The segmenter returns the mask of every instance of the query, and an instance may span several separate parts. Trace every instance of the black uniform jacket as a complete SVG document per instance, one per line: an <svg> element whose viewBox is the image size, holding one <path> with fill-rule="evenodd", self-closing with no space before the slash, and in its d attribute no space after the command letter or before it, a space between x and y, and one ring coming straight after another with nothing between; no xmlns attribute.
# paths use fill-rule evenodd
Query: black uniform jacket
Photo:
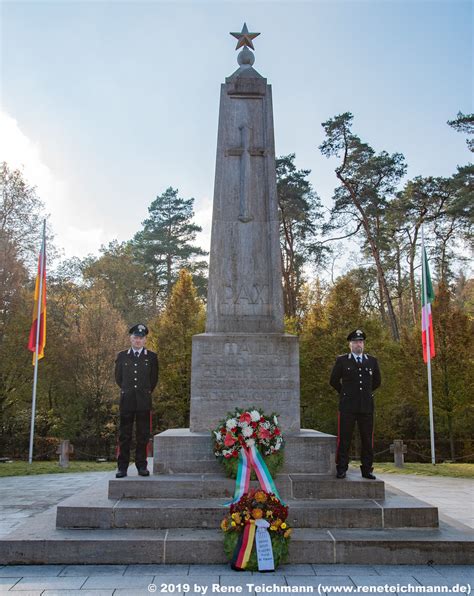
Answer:
<svg viewBox="0 0 474 596"><path fill-rule="evenodd" d="M330 385L340 394L339 408L340 412L365 413L370 413L374 411L374 401L372 392L380 386L381 382L381 376L378 363L376 358L367 354L362 354L362 363L358 364L353 355L349 353L337 357L330 379Z"/></svg>
<svg viewBox="0 0 474 596"><path fill-rule="evenodd" d="M120 412L141 411L150 410L152 405L151 400L151 395L158 382L158 359L157 354L149 350L143 349L139 357L135 357L133 351L130 349L118 353L115 363L115 379L121 390L120 395Z"/></svg>

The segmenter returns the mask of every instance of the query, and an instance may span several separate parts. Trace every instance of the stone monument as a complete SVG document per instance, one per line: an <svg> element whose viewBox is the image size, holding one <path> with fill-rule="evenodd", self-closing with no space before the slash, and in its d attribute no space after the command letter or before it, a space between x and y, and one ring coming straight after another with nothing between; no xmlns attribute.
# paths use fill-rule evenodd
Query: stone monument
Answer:
<svg viewBox="0 0 474 596"><path fill-rule="evenodd" d="M193 337L190 415L190 429L171 429L155 437L154 472L164 473L220 470L212 455L210 432L227 413L236 407L261 408L268 414L277 413L281 427L286 437L285 471L331 473L334 469L335 437L314 431L300 431L299 338L284 332L284 318L275 161L275 149L271 86L254 68L253 40L258 34L249 32L245 24L241 33L231 33L238 41L236 49L242 48L237 59L239 67L221 86L209 272L206 332Z"/></svg>
<svg viewBox="0 0 474 596"><path fill-rule="evenodd" d="M276 183L274 136L271 87L253 67L255 58L248 46L253 47L251 35L244 24L242 34L234 34L239 40L237 47L244 46L238 56L239 67L221 87L210 258L206 332L193 338L190 425L191 431L210 431L228 411L237 407L261 407L269 414L273 411L279 413L281 424L286 433L300 430L299 358L297 337L284 333L282 282Z"/></svg>

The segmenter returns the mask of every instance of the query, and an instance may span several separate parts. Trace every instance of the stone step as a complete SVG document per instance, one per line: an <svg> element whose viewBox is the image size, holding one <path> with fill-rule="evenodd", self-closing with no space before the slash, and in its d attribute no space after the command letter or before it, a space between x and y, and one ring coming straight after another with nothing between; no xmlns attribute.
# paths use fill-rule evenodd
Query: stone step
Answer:
<svg viewBox="0 0 474 596"><path fill-rule="evenodd" d="M95 498L89 501L82 496L74 496L62 502L57 508L57 528L145 528L158 529L181 528L218 528L226 512L226 499L105 499ZM395 496L380 500L356 499L288 500L290 526L302 528L384 528L407 527L436 527L438 523L437 508L409 496Z"/></svg>
<svg viewBox="0 0 474 596"><path fill-rule="evenodd" d="M142 529L84 530L55 529L54 510L35 517L10 534L0 539L0 560L5 564L134 564L212 564L225 563L221 531L214 529L185 529L151 530ZM474 541L471 529L461 530L444 524L435 529L295 529L290 544L289 563L334 564L388 564L474 564Z"/></svg>
<svg viewBox="0 0 474 596"><path fill-rule="evenodd" d="M176 474L156 475L145 478L133 475L123 479L113 479L109 481L108 496L113 499L127 498L132 499L163 498L231 498L234 493L235 481L225 477L221 474ZM383 499L385 495L384 482L363 479L359 473L351 471L345 480L337 480L334 475L304 474L276 474L275 483L282 499L325 499L329 498L338 499ZM252 482L252 487L257 489L258 483Z"/></svg>

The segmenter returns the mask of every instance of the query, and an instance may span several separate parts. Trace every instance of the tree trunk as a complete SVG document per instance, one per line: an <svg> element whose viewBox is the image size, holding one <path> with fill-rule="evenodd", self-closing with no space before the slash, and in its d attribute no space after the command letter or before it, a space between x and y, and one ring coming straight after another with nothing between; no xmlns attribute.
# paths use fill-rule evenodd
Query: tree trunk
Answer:
<svg viewBox="0 0 474 596"><path fill-rule="evenodd" d="M340 172L336 172L337 176L350 193L352 201L359 212L366 235L376 266L379 288L381 288L383 297L387 306L387 311L392 337L395 341L400 342L400 335L391 297L389 291L375 238L371 232L368 218L358 199L356 194L350 184L348 184ZM381 307L383 310L383 301Z"/></svg>

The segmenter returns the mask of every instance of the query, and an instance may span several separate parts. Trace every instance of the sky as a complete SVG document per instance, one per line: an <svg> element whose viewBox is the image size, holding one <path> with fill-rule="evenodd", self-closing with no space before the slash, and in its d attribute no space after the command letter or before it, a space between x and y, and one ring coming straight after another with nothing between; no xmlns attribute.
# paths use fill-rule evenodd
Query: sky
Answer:
<svg viewBox="0 0 474 596"><path fill-rule="evenodd" d="M204 248L209 249L220 85L238 66L232 31L240 31L244 22L260 36L255 39L255 67L273 87L276 155L296 154L296 166L311 170L310 180L328 210L336 183L334 160L328 160L317 150L323 139L322 122L346 110L354 113L354 132L378 151L403 152L408 164L407 179L419 175L449 175L471 159L463 136L445 124L459 112L472 113L472 78L473 34L472 3L461 0L370 0L209 2L197 0L192 2L64 0L24 2L23 0L0 1L0 160L21 168L46 205L55 242L66 257L98 254L101 245L130 239L140 228L151 202L169 186L179 189L180 197L195 197L196 222L204 228L197 241Z"/></svg>

